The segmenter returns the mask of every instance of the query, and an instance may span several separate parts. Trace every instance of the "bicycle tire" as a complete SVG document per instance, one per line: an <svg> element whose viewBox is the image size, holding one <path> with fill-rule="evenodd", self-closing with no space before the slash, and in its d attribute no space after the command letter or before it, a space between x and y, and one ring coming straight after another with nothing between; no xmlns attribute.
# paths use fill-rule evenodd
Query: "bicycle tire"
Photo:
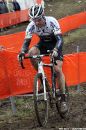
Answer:
<svg viewBox="0 0 86 130"><path fill-rule="evenodd" d="M44 94L41 89L42 89L43 89L43 85L40 80L42 78L42 74L40 72L38 75L37 73L34 79L34 106L37 119L38 122L40 126L45 126L48 120L48 100L44 100ZM38 91L37 88L37 84L38 86ZM42 84L42 88L41 87Z"/></svg>

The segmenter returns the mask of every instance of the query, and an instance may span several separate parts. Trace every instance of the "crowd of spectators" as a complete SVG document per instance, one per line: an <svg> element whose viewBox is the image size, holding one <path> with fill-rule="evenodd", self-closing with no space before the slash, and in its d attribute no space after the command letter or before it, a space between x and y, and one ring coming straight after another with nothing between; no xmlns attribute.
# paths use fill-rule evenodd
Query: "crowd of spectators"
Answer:
<svg viewBox="0 0 86 130"><path fill-rule="evenodd" d="M0 14L8 13L11 12L20 11L21 9L19 3L15 0L10 0L8 1L4 0L0 0ZM0 29L0 31L2 31L6 29L5 27L4 29Z"/></svg>
<svg viewBox="0 0 86 130"><path fill-rule="evenodd" d="M20 7L19 3L15 0L10 0L8 1L4 0L0 0L0 14L8 13L9 12L20 11L21 10Z"/></svg>
<svg viewBox="0 0 86 130"><path fill-rule="evenodd" d="M19 3L15 0L11 1L13 0L9 0L6 4L9 11L9 12L20 11L21 10L20 7Z"/></svg>

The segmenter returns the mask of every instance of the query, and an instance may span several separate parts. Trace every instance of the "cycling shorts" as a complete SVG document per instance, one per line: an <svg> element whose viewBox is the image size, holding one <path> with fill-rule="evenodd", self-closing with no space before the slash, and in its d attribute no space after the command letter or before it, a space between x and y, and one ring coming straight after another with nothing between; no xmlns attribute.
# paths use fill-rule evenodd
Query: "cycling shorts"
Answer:
<svg viewBox="0 0 86 130"><path fill-rule="evenodd" d="M35 46L40 50L40 54L47 54L47 50L53 50L56 44L56 42L51 43L53 42L47 42L41 41L36 45ZM54 60L59 60L63 61L63 58L62 49L59 49L58 52L58 56L54 58L56 59Z"/></svg>

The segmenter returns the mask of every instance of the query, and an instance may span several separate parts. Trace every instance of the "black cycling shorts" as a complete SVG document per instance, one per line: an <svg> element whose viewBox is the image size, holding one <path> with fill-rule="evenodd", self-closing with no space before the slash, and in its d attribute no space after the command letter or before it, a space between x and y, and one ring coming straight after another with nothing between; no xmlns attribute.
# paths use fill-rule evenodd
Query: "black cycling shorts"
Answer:
<svg viewBox="0 0 86 130"><path fill-rule="evenodd" d="M47 42L41 41L36 45L35 46L40 50L40 54L47 54L47 50L53 50L56 44L56 42L51 43L53 42ZM63 61L63 58L62 49L59 49L58 52L58 56L54 59L59 60Z"/></svg>

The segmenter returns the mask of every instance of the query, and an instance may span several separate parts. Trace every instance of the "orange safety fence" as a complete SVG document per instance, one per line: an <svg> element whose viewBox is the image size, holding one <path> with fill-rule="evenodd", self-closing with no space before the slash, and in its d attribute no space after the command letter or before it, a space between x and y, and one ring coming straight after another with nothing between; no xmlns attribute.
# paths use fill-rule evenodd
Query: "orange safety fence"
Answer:
<svg viewBox="0 0 86 130"><path fill-rule="evenodd" d="M10 52L6 51L1 51L0 54L0 99L6 98L10 96L14 96L20 94L28 93L33 92L33 80L36 73L36 72L33 68L30 62L30 60L26 60L24 61L25 69L22 69L20 66L19 62L17 60L17 53ZM67 84L68 86L75 85L80 84L78 83L86 82L86 54L85 52L81 52L81 53L70 54L68 55L64 55L64 58L63 71L65 75ZM51 81L50 78L50 68L46 69L45 70L47 74L48 80ZM47 63L49 62L48 57L45 57L44 61Z"/></svg>
<svg viewBox="0 0 86 130"><path fill-rule="evenodd" d="M19 23L24 22L29 20L28 11L28 9L24 10L13 12L2 14L0 14L0 28L8 27L12 25L18 24ZM41 4L42 2L42 0L36 0L36 3Z"/></svg>
<svg viewBox="0 0 86 130"><path fill-rule="evenodd" d="M21 94L33 92L33 81L35 73L36 73L31 64L29 60L24 61L26 69L24 70L20 67L18 62L17 59L17 55L20 50L22 44L24 39L25 32L21 32L17 33L3 36L0 36L0 45L4 47L3 50L0 51L0 88L0 99L7 98L7 97L19 94ZM79 53L72 54L66 55L64 55L64 58L63 71L65 75L67 84L68 86L75 85L80 84L78 83L86 82L86 68L85 70L86 62L86 52L81 52ZM64 33L67 31L69 31L69 27L70 27L70 30L75 28L79 26L79 25L86 24L86 19L82 20L78 21L80 23L76 23L75 20L75 16L77 17L77 15L75 15L74 16L74 23L73 20L73 15L72 17L72 21L70 26L66 26L68 25L64 23L70 22L68 21L70 20L63 18L62 20L60 19L59 21L61 25L62 32ZM31 42L31 46L30 47L37 43L39 39L36 35L34 35ZM46 71L49 81L50 79L50 70L48 69L44 70ZM46 57L44 61L49 62L49 61ZM83 19L82 15L84 14L82 13L80 13L81 18ZM63 25L62 23L63 20ZM83 21L85 20L85 22Z"/></svg>
<svg viewBox="0 0 86 130"><path fill-rule="evenodd" d="M36 3L41 4L43 0L36 0Z"/></svg>
<svg viewBox="0 0 86 130"><path fill-rule="evenodd" d="M0 28L8 27L9 26L17 24L22 22L27 21L29 20L28 11L29 10L22 10L20 11L13 12L2 14L0 14Z"/></svg>
<svg viewBox="0 0 86 130"><path fill-rule="evenodd" d="M62 33L68 32L69 31L73 29L75 29L81 26L82 25L86 24L86 11L84 12L83 12L69 16L59 19L59 22L61 27Z"/></svg>
<svg viewBox="0 0 86 130"><path fill-rule="evenodd" d="M22 22L27 21L29 20L28 11L29 10L22 10L20 11L12 12L4 14L0 14L0 28L2 28L17 24ZM62 29L62 32L65 32L70 30L71 29L77 28L78 27L83 24L86 24L86 10L85 12L81 12L81 13L65 17L59 20L60 25Z"/></svg>

